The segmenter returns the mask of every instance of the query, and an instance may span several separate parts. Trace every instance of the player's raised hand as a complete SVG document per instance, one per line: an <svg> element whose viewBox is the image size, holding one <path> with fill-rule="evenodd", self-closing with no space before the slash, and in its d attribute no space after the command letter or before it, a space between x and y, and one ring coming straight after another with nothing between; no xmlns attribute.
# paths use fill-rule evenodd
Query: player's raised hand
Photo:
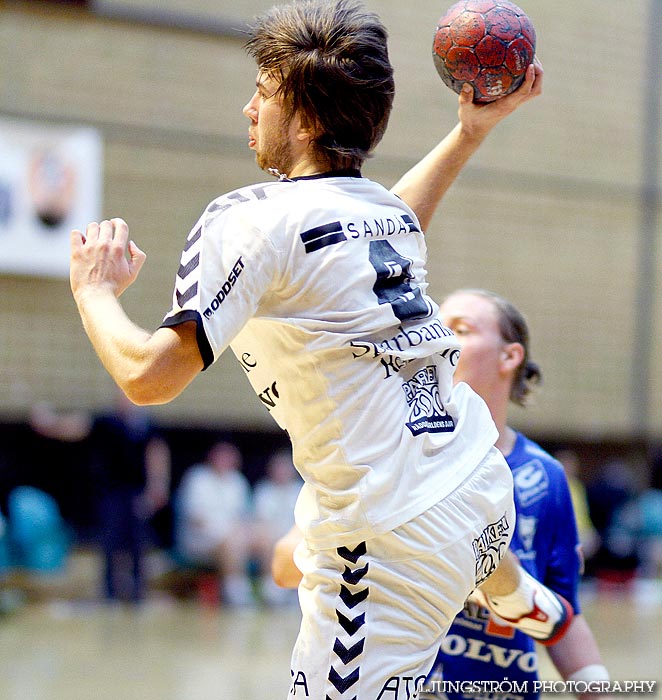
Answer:
<svg viewBox="0 0 662 700"><path fill-rule="evenodd" d="M72 291L76 300L90 292L110 290L117 298L135 281L147 256L133 241L129 240L129 229L125 221L119 217L99 223L93 222L87 225L85 234L78 230L72 230L71 237L70 282Z"/></svg>
<svg viewBox="0 0 662 700"><path fill-rule="evenodd" d="M470 84L466 83L459 95L458 101L459 105L458 116L464 130L469 134L483 136L489 132L495 125L522 105L532 99L540 95L542 91L543 76L544 70L537 56L527 70L525 78L520 87L510 94L491 102L485 103L473 103L473 89Z"/></svg>

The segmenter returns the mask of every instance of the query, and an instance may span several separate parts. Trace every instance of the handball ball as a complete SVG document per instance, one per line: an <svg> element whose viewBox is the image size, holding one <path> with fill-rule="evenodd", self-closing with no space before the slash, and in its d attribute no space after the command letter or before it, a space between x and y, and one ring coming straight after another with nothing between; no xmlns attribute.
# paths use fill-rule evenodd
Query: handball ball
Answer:
<svg viewBox="0 0 662 700"><path fill-rule="evenodd" d="M535 54L536 36L533 25L523 10L508 0L461 0L449 8L439 21L435 32L433 46L433 58L437 71L445 84L458 94L466 81L474 87L474 102L491 102L516 90L523 82L527 68L532 62Z"/></svg>

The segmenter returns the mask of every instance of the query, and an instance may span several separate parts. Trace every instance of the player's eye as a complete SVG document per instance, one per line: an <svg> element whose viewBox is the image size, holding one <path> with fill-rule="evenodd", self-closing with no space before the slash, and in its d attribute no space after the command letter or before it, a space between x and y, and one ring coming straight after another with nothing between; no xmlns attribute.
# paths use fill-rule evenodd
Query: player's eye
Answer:
<svg viewBox="0 0 662 700"><path fill-rule="evenodd" d="M276 89L272 88L268 90L263 86L258 86L257 92L259 97L264 101L266 101L274 97L278 91L277 87Z"/></svg>

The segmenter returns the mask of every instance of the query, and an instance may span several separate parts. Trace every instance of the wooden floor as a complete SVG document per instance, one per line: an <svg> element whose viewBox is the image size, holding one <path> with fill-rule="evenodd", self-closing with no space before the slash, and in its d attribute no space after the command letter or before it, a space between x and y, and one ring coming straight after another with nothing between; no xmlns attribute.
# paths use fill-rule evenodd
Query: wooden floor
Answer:
<svg viewBox="0 0 662 700"><path fill-rule="evenodd" d="M264 700L287 699L290 651L298 628L298 609L230 611L205 607L194 601L185 603L158 594L139 609L104 606L91 601L56 598L25 604L0 618L0 699L7 700ZM586 617L593 628L613 678L624 680L658 680L658 696L662 691L662 587L657 582L628 594L597 594L585 587L582 594ZM557 678L541 648L541 678Z"/></svg>

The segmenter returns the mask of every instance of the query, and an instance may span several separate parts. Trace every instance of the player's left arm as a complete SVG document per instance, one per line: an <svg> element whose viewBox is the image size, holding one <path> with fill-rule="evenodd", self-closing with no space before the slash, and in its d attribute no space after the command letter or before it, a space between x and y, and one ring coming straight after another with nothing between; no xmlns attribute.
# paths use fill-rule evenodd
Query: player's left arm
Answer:
<svg viewBox="0 0 662 700"><path fill-rule="evenodd" d="M303 538L302 533L295 524L288 532L276 542L273 553L271 570L273 579L278 586L285 588L297 588L302 578L302 574L294 562L294 551Z"/></svg>
<svg viewBox="0 0 662 700"><path fill-rule="evenodd" d="M555 534L547 570L544 577L545 584L568 599L575 609L575 615L567 632L557 643L547 648L551 661L563 679L580 681L608 680L609 676L601 656L597 642L585 617L579 613L578 590L583 562L570 490L562 467L559 464L557 472L550 468L550 476L554 485L554 504L548 511L554 518L554 526L552 530ZM591 694L582 694L582 700L590 698ZM548 522L547 528L553 524Z"/></svg>
<svg viewBox="0 0 662 700"><path fill-rule="evenodd" d="M554 645L547 647L547 651L552 662L559 673L564 680L589 681L609 680L609 675L601 656L597 642L584 616L580 614L574 617L566 634ZM584 700L593 696L589 693L578 696Z"/></svg>
<svg viewBox="0 0 662 700"><path fill-rule="evenodd" d="M414 210L424 231L428 228L437 206L460 172L494 127L503 119L522 105L542 93L543 67L536 58L533 64L527 69L526 78L520 87L509 95L490 103L474 104L472 87L467 83L458 97L458 123L453 129L439 144L414 166L393 186L392 191L399 196Z"/></svg>

